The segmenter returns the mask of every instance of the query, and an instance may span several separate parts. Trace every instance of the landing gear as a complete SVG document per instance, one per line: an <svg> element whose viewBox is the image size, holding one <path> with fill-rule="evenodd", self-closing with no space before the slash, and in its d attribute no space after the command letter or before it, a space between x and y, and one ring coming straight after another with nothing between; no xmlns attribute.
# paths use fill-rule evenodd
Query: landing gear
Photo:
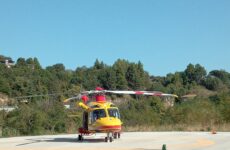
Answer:
<svg viewBox="0 0 230 150"><path fill-rule="evenodd" d="M113 142L115 138L116 139L119 139L121 135L120 136L120 132L112 132L114 133L108 132L106 137L105 138L105 142Z"/></svg>
<svg viewBox="0 0 230 150"><path fill-rule="evenodd" d="M114 132L113 134L113 138L116 139L120 138L120 132Z"/></svg>
<svg viewBox="0 0 230 150"><path fill-rule="evenodd" d="M83 141L84 139L82 135L78 135L78 141Z"/></svg>
<svg viewBox="0 0 230 150"><path fill-rule="evenodd" d="M111 133L107 133L107 136L105 138L105 142L112 142L114 140L112 135L114 134Z"/></svg>
<svg viewBox="0 0 230 150"><path fill-rule="evenodd" d="M94 134L91 132L86 128L80 127L78 130L78 135L79 133L78 137L78 141L83 141L84 139L83 135L84 136L88 136Z"/></svg>
<svg viewBox="0 0 230 150"><path fill-rule="evenodd" d="M113 137L110 137L109 140L111 143L113 141Z"/></svg>
<svg viewBox="0 0 230 150"><path fill-rule="evenodd" d="M108 142L108 137L105 137L105 142Z"/></svg>
<svg viewBox="0 0 230 150"><path fill-rule="evenodd" d="M118 134L116 133L117 132L113 133L113 138L116 139L118 138Z"/></svg>

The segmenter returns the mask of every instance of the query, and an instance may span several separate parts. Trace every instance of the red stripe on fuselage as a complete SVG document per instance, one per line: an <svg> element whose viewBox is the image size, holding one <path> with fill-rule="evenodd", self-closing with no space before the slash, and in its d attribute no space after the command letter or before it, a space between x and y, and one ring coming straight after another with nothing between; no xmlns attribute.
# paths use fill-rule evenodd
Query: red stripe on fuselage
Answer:
<svg viewBox="0 0 230 150"><path fill-rule="evenodd" d="M99 127L99 130L121 130L121 126L119 125L115 125L113 126L103 126Z"/></svg>

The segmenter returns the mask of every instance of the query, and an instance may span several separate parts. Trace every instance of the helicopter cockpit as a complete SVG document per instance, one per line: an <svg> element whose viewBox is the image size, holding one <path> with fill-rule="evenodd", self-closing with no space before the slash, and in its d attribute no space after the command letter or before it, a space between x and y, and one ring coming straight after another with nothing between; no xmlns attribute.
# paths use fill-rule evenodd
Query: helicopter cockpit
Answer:
<svg viewBox="0 0 230 150"><path fill-rule="evenodd" d="M90 114L90 118L91 122L92 123L99 119L107 117L112 117L120 119L120 114L117 108L109 108L107 109L97 109L93 110Z"/></svg>
<svg viewBox="0 0 230 150"><path fill-rule="evenodd" d="M120 119L120 114L117 108L109 108L108 111L109 116L112 117Z"/></svg>
<svg viewBox="0 0 230 150"><path fill-rule="evenodd" d="M106 114L105 109L97 109L93 111L91 116L92 122L94 122L98 119L106 117Z"/></svg>

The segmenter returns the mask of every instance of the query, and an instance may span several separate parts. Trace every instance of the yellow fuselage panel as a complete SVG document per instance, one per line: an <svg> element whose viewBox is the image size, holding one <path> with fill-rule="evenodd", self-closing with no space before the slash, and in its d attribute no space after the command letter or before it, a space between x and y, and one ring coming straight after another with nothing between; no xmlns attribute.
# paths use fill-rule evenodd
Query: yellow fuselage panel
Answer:
<svg viewBox="0 0 230 150"><path fill-rule="evenodd" d="M106 114L106 117L103 117L94 121L94 122L89 123L88 128L91 131L107 132L110 131L120 131L122 123L120 119L116 117L111 117L108 112L108 109L112 108L117 110L119 109L112 104L114 103L106 102L107 103L90 102L87 106L91 108L87 110L89 113L94 111L95 110L100 109L104 109ZM90 117L89 119L91 119Z"/></svg>
<svg viewBox="0 0 230 150"><path fill-rule="evenodd" d="M106 118L102 118L97 120L93 123L90 125L89 126L89 130L105 131L104 130L106 131L109 130L121 130L121 124L122 124L120 120L121 119L109 117L104 117Z"/></svg>

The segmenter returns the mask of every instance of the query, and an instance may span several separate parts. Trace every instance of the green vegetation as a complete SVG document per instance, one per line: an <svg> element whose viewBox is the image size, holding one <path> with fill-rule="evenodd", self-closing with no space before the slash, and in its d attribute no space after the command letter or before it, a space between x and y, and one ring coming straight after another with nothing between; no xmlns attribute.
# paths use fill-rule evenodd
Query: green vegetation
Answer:
<svg viewBox="0 0 230 150"><path fill-rule="evenodd" d="M31 135L65 133L75 133L81 122L81 117L68 117L70 113L79 115L79 110L73 112L64 108L62 102L65 98L70 97L82 90L91 90L98 86L108 89L115 90L150 90L159 91L176 94L180 96L188 94L196 94L196 98L185 101L181 98L177 99L173 107L165 107L164 102L158 97L136 96L119 96L109 95L119 106L124 124L125 130L197 130L208 131L214 129L219 129L224 131L230 129L230 73L223 70L214 70L208 73L206 72L205 68L198 64L189 64L185 70L181 72L167 74L165 77L151 76L144 70L141 62L135 63L119 59L110 67L97 59L92 67L80 67L75 70L66 70L64 64L57 64L44 68L40 66L39 61L35 58L24 59L19 57L14 66L8 67L4 63L0 63L0 95L7 95L9 98L8 102L0 101L1 107L6 104L16 106L15 110L10 112L0 111L0 128L3 136ZM27 99L16 99L15 97L34 95L45 95L55 93L54 95L33 97ZM12 59L8 57L0 56L1 60ZM28 102L22 103L23 100Z"/></svg>

